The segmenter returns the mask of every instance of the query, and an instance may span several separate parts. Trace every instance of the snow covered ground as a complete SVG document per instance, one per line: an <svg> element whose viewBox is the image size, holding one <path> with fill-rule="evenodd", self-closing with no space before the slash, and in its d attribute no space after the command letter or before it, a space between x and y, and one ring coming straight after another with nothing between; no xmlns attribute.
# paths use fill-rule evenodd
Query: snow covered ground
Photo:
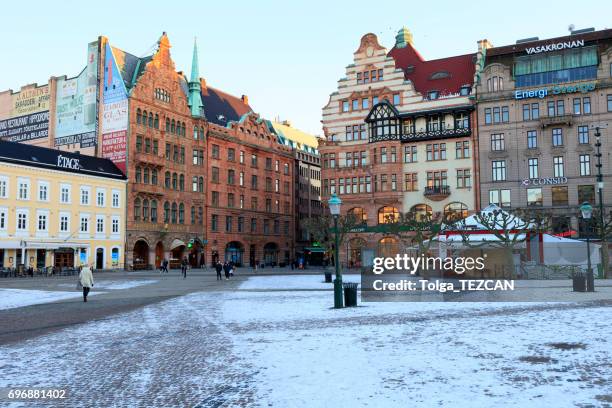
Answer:
<svg viewBox="0 0 612 408"><path fill-rule="evenodd" d="M0 291L0 310L53 302L68 299L81 297L83 293L76 291L71 292L65 291L51 291L35 290L13 289L8 289L2 288Z"/></svg>
<svg viewBox="0 0 612 408"><path fill-rule="evenodd" d="M18 344L0 347L0 386L67 386L72 397L63 406L106 407L110 406L289 407L545 407L579 407L602 406L612 403L611 307L584 307L576 304L424 303L365 303L356 308L334 310L330 291L278 291L279 277L252 277L237 291L195 293L111 318L71 328ZM306 280L293 285L310 290L320 277L300 278ZM241 290L268 287L278 290L268 292Z"/></svg>
<svg viewBox="0 0 612 408"><path fill-rule="evenodd" d="M324 282L324 275L284 275L266 276L252 277L240 284L240 289L255 290L276 290L281 289L285 290L302 289L326 289L333 290L333 284ZM342 275L343 282L352 282L361 283L361 276L357 274Z"/></svg>
<svg viewBox="0 0 612 408"><path fill-rule="evenodd" d="M119 290L128 289L140 286L152 284L159 282L156 280L112 280L108 281L95 281L94 290L101 290L99 289L108 290ZM64 287L73 287L76 283L74 284L64 284L58 285Z"/></svg>

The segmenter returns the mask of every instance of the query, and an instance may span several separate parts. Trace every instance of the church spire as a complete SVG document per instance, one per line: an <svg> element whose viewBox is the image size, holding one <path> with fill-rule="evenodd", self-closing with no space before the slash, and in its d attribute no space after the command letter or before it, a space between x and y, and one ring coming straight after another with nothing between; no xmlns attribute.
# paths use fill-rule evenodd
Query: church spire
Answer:
<svg viewBox="0 0 612 408"><path fill-rule="evenodd" d="M197 43L194 38L194 46L193 50L192 63L191 74L189 84L189 94L188 103L190 107L192 116L197 117L204 116L203 105L201 95L201 88L199 74L198 54L197 47Z"/></svg>

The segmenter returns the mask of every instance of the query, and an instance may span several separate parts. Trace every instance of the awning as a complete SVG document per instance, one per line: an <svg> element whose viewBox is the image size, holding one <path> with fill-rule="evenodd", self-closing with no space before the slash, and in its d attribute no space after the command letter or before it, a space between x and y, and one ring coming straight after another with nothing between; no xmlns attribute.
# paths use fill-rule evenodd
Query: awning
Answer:
<svg viewBox="0 0 612 408"><path fill-rule="evenodd" d="M181 246L186 246L186 244L182 241L178 239L174 239L176 240L173 240L171 245L170 250L173 250Z"/></svg>
<svg viewBox="0 0 612 408"><path fill-rule="evenodd" d="M305 251L309 251L312 253L325 253L325 249L324 249L320 247L307 247L303 249L307 250Z"/></svg>
<svg viewBox="0 0 612 408"><path fill-rule="evenodd" d="M59 243L49 242L38 242L26 241L25 244L25 248L28 249L45 249L50 250L59 249L60 246Z"/></svg>
<svg viewBox="0 0 612 408"><path fill-rule="evenodd" d="M0 240L0 249L20 249L21 247L21 241L19 240Z"/></svg>

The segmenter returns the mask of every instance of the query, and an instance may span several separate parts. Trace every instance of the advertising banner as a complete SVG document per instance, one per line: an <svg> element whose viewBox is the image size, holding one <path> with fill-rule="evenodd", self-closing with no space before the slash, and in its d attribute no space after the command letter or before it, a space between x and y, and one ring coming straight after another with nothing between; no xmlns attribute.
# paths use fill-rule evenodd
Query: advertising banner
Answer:
<svg viewBox="0 0 612 408"><path fill-rule="evenodd" d="M96 146L97 111L98 69L98 42L89 43L87 66L76 78L58 80L56 98L57 102L55 126L55 147L69 144L79 144L81 148Z"/></svg>
<svg viewBox="0 0 612 408"><path fill-rule="evenodd" d="M117 65L110 45L107 43L105 47L105 72L103 94L102 137L102 156L111 160L126 174L127 131L128 127L128 100L127 91Z"/></svg>
<svg viewBox="0 0 612 408"><path fill-rule="evenodd" d="M0 118L0 138L10 141L19 142L25 142L37 139L48 137L49 121L49 86L45 85L40 87L27 87L19 92L14 94L10 95L10 110L7 117Z"/></svg>

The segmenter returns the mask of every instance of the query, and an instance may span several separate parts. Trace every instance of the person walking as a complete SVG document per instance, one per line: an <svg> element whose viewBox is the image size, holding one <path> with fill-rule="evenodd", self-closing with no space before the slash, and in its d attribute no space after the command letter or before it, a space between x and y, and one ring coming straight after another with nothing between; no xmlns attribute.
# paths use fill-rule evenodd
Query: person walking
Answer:
<svg viewBox="0 0 612 408"><path fill-rule="evenodd" d="M223 269L225 273L225 276L226 280L229 280L230 275L229 274L230 267L228 262L225 262L223 265Z"/></svg>
<svg viewBox="0 0 612 408"><path fill-rule="evenodd" d="M184 257L181 263L181 270L183 278L184 279L186 279L187 269L189 265L187 257Z"/></svg>
<svg viewBox="0 0 612 408"><path fill-rule="evenodd" d="M223 280L221 272L222 272L223 268L222 264L219 262L221 261L217 261L215 268L217 276L217 280Z"/></svg>
<svg viewBox="0 0 612 408"><path fill-rule="evenodd" d="M81 270L78 278L83 290L83 301L87 303L87 297L90 291L94 284L93 274L91 269L88 265L84 265Z"/></svg>
<svg viewBox="0 0 612 408"><path fill-rule="evenodd" d="M161 266L161 272L164 273L168 273L168 261L165 257L162 261Z"/></svg>

